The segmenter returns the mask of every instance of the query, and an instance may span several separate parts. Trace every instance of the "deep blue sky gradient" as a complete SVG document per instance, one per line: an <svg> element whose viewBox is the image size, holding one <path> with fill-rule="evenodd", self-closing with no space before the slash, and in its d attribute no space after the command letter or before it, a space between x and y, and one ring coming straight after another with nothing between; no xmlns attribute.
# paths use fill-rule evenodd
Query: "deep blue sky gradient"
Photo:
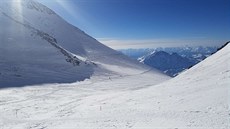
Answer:
<svg viewBox="0 0 230 129"><path fill-rule="evenodd" d="M125 40L167 39L184 40L182 39L190 40L212 40L217 41L209 44L210 45L217 45L222 41L230 40L230 0L58 0L59 2L48 0L38 0L45 4L56 12L69 22L76 26L95 38L99 38Z"/></svg>

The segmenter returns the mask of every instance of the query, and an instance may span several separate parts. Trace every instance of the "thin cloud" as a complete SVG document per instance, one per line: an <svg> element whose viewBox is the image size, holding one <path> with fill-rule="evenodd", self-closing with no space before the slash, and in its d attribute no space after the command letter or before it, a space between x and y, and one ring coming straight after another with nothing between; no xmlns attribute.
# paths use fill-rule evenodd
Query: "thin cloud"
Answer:
<svg viewBox="0 0 230 129"><path fill-rule="evenodd" d="M199 45L206 46L215 46L218 44L226 42L222 40L217 40L199 39L156 39L138 40L127 40L108 38L97 38L97 40L106 45L114 49L119 49L136 48L148 48L165 47L169 47L186 46L201 46Z"/></svg>

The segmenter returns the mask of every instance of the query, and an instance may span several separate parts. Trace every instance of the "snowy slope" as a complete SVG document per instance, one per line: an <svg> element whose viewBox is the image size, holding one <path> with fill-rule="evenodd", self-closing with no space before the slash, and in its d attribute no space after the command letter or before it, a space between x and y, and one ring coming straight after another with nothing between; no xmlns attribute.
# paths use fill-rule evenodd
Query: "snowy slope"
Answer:
<svg viewBox="0 0 230 129"><path fill-rule="evenodd" d="M62 128L74 129L78 128L85 129L93 128L106 129L126 129L130 128L134 129L138 129L142 128L147 129L220 129L227 129L230 127L229 122L229 100L230 70L229 60L230 58L230 45L227 45L226 47L175 78L161 84L153 85L155 81L148 72L136 75L104 80L92 79L77 83L73 83L68 85L52 85L29 87L9 89L0 90L0 127L3 129L17 128L18 129L39 129L43 128L48 129L64 129Z"/></svg>
<svg viewBox="0 0 230 129"><path fill-rule="evenodd" d="M47 7L32 0L9 0L5 1L0 1L0 29L1 27L0 36L0 88L3 87L19 86L49 83L69 83L83 80L90 77L104 74L106 76L116 76L141 73L150 69L150 68L140 64L113 50L103 45L96 40L77 28L69 24ZM158 81L159 82L168 78L156 70L154 76L163 78ZM125 71L128 67L129 72Z"/></svg>

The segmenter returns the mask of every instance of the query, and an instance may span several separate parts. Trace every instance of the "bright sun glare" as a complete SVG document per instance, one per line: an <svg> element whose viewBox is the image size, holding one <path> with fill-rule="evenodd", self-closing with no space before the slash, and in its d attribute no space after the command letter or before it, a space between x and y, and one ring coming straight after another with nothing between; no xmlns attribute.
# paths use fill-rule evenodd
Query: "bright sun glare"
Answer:
<svg viewBox="0 0 230 129"><path fill-rule="evenodd" d="M19 14L22 14L22 0L13 0L12 5L13 9L15 9L19 15L17 16L18 18L18 20L22 21L23 19L23 17Z"/></svg>

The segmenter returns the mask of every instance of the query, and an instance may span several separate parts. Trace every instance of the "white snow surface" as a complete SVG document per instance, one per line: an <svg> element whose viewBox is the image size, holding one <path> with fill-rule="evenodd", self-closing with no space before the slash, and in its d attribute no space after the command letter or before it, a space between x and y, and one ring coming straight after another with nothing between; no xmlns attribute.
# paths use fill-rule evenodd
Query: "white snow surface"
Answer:
<svg viewBox="0 0 230 129"><path fill-rule="evenodd" d="M230 45L227 45L226 47L180 75L172 79L160 84L154 85L155 79L150 72L128 76L123 76L115 78L107 78L95 77L78 83L64 84L43 85L30 87L4 89L0 90L0 129L7 129L74 129L78 128L83 129L126 129L130 128L135 129L227 129L230 127L229 122L230 115L229 104L230 68L229 64L230 60Z"/></svg>
<svg viewBox="0 0 230 129"><path fill-rule="evenodd" d="M53 12L44 6L35 2L29 0L25 0L20 7L10 8L12 0L6 2L0 2L0 23L1 27L0 36L0 84L8 84L21 83L30 78L34 85L36 81L48 78L48 80L52 79L57 84L49 84L20 87L13 88L11 87L0 89L0 129L111 129L126 129L130 128L135 129L226 129L230 128L229 92L230 80L230 68L229 64L230 54L230 45L228 45L221 50L175 78L168 80L169 78L155 70L151 70L144 66L133 61L111 49L104 46L78 29L67 23ZM86 75L81 82L76 82L68 81L64 84L60 84L57 80L64 80L73 77L72 79L81 78L81 75ZM74 66L74 61L79 61L80 65ZM72 62L66 62L65 59L72 59ZM18 13L23 14L22 18Z"/></svg>
<svg viewBox="0 0 230 129"><path fill-rule="evenodd" d="M124 76L141 73L150 70L150 68L130 59L114 50L105 46L79 29L71 25L64 20L47 7L33 0L1 0L0 3L0 79L0 88L16 86L34 85L38 84L53 83L70 83L91 78L94 76L102 75L102 73L106 76ZM152 70L153 76L160 79L155 82L157 83L169 78L156 70Z"/></svg>

